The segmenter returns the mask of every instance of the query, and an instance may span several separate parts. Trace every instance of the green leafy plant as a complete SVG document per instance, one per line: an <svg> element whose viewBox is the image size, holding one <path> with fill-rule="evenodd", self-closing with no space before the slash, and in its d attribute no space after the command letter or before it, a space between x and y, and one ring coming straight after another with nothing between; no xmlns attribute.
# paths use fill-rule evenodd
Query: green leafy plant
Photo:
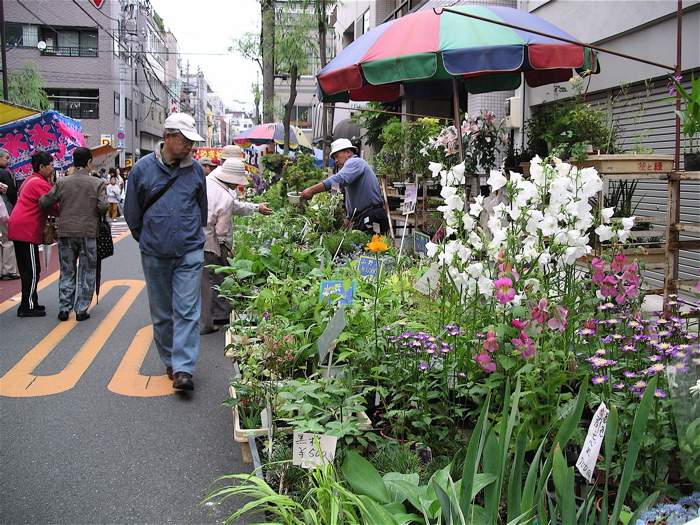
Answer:
<svg viewBox="0 0 700 525"><path fill-rule="evenodd" d="M675 104L677 93L682 102L680 110L674 110L674 113L680 118L682 132L688 152L695 153L700 152L700 75L696 79L694 70L691 74L691 85L690 92L683 87L680 82L682 77L673 77L672 82L668 86L670 89L671 98L663 99Z"/></svg>
<svg viewBox="0 0 700 525"><path fill-rule="evenodd" d="M343 438L347 438L347 442L352 442L352 436L359 436L363 433L361 428L368 424L358 416L365 411L365 401L362 395L351 388L351 381L333 377L313 377L307 380L291 380L280 390L279 395L286 402L279 408L280 414L288 414L283 419L297 432L305 432L322 433Z"/></svg>

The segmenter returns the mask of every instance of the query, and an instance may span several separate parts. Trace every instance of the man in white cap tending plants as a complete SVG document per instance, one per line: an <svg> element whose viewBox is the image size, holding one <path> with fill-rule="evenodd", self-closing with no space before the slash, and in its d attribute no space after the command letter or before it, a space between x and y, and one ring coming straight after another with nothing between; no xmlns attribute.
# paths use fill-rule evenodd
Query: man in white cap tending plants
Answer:
<svg viewBox="0 0 700 525"><path fill-rule="evenodd" d="M334 141L331 145L330 157L334 160L339 169L337 173L314 185L302 191L301 198L305 200L311 199L316 193L327 191L332 189L334 183L345 190L346 217L345 222L346 227L370 233L387 233L389 225L378 180L368 163L357 155L357 149L347 138L341 138Z"/></svg>
<svg viewBox="0 0 700 525"><path fill-rule="evenodd" d="M218 274L206 265L228 265L227 258L232 241L231 220L232 215L247 216L257 211L265 216L273 213L266 203L257 204L239 201L234 197L238 186L249 184L242 159L233 157L226 160L222 166L215 169L206 180L208 203L208 221L205 227L204 264L201 281L201 292L202 304L200 320L200 335L208 334L219 330L214 324L227 324L231 307L225 298L221 298L213 287L221 286L226 274Z"/></svg>
<svg viewBox="0 0 700 525"><path fill-rule="evenodd" d="M195 142L205 140L196 132L194 119L187 114L174 113L165 120L163 139L155 146L155 151L141 158L131 170L125 204L125 217L134 239L138 241L149 300L155 345L175 389L191 390L195 387L192 378L199 350L200 284L203 265L205 236L203 229L207 222L207 204L206 179L201 165L189 156Z"/></svg>

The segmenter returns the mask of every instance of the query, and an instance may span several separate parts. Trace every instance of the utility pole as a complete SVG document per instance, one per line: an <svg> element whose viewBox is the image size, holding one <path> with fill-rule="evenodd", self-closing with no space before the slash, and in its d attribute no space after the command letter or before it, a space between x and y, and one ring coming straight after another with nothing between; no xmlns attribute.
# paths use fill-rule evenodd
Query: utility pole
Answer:
<svg viewBox="0 0 700 525"><path fill-rule="evenodd" d="M6 46L6 37L4 13L4 0L0 0L0 45L2 46L1 51L2 72L3 94L3 100L8 101L9 96L8 93L8 80L7 69Z"/></svg>

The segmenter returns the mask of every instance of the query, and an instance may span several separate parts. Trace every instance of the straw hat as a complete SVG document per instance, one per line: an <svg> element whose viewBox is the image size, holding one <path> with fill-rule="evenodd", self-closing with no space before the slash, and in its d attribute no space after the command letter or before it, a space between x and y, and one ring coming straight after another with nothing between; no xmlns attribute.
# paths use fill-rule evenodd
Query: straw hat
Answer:
<svg viewBox="0 0 700 525"><path fill-rule="evenodd" d="M223 164L223 165L215 169L210 175L225 183L240 185L248 185L247 173L241 159L233 158L228 158Z"/></svg>

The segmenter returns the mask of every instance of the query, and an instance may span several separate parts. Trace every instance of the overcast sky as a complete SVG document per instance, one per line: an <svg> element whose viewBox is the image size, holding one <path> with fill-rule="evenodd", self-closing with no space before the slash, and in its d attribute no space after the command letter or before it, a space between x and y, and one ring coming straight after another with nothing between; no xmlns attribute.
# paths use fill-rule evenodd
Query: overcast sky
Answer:
<svg viewBox="0 0 700 525"><path fill-rule="evenodd" d="M163 20L165 27L173 33L179 43L183 67L185 71L189 60L189 72L196 73L199 66L213 88L228 106L235 100L243 102L253 102L251 84L256 82L257 64L232 53L228 53L226 49L232 45L232 39L241 37L245 32L259 31L260 5L256 0L197 0L190 2L167 0L151 0L152 6Z"/></svg>

